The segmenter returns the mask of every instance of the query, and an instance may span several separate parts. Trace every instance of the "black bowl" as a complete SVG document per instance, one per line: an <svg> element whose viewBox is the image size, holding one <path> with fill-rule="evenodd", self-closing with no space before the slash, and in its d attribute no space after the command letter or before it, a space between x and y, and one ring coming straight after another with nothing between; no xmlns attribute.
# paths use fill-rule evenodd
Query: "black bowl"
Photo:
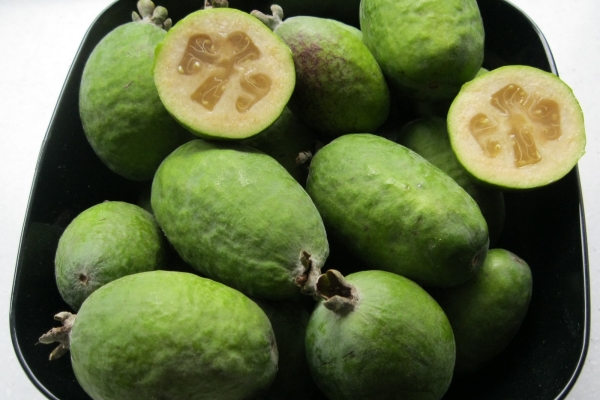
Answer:
<svg viewBox="0 0 600 400"><path fill-rule="evenodd" d="M525 259L532 268L534 287L530 309L521 329L508 348L492 363L472 378L454 381L445 398L466 400L471 399L563 399L577 379L585 358L589 337L589 286L586 236L579 176L577 167L558 182L539 189L505 194L507 220L503 234L496 246L508 249ZM72 65L42 146L24 223L11 300L10 326L13 345L21 365L35 386L50 399L89 399L77 383L71 368L69 356L50 363L48 357L51 347L36 344L40 336L55 324L52 315L69 308L61 298L54 282L54 255L59 237L72 218L88 207L106 200L137 202L147 185L126 180L113 173L100 162L85 139L77 110L79 84L85 62L95 45L113 28L128 21L135 6L136 0L119 0L106 9L90 27ZM479 0L486 31L486 47L484 67L490 69L509 64L524 64L557 73L549 47L540 31L530 19L512 5L502 0ZM354 25L358 24L358 0L331 1L317 10L308 8L301 0L283 0L279 2L288 11L336 18ZM197 0L164 1L157 3L167 7L174 22L198 8L202 2ZM230 0L231 7L269 12L269 2L261 0ZM343 13L331 3L343 4Z"/></svg>

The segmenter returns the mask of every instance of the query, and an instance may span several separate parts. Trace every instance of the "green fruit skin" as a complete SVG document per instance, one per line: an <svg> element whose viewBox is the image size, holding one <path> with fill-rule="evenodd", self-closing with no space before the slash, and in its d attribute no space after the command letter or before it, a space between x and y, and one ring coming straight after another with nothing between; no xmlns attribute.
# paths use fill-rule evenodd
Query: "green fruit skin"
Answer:
<svg viewBox="0 0 600 400"><path fill-rule="evenodd" d="M352 27L342 27L340 22L322 18L307 16L300 16L287 19L275 29L275 33L281 37L292 50L296 72L296 87L288 105L296 116L326 137L330 138L353 132L373 132L386 121L390 108L390 96L386 81L376 60Z"/></svg>
<svg viewBox="0 0 600 400"><path fill-rule="evenodd" d="M349 134L336 139L318 151L311 162L307 184L307 190L321 214L329 234L337 236L372 269L380 269L400 274L427 286L456 286L471 278L483 262L489 245L487 225L476 202L450 177L418 154L390 140L370 134Z"/></svg>
<svg viewBox="0 0 600 400"><path fill-rule="evenodd" d="M168 156L158 170L152 185L151 202L156 218L167 237L182 258L202 274L231 286L251 296L269 299L281 299L297 296L301 290L295 281L299 271L304 269L300 259L302 252L308 252L317 271L326 260L329 250L325 229L321 217L307 193L275 159L251 147L230 142L218 143L197 139L183 145Z"/></svg>
<svg viewBox="0 0 600 400"><path fill-rule="evenodd" d="M346 315L339 315L323 306L323 301L318 305L311 316L307 329L306 342L307 357L312 374L321 390L332 400L374 399L431 400L440 399L448 388L452 378L455 359L455 344L451 327L443 311L430 295L417 284L401 276L383 271L372 270L358 272L346 276L346 280L358 290L359 301L355 309Z"/></svg>
<svg viewBox="0 0 600 400"><path fill-rule="evenodd" d="M100 159L114 172L126 178L137 181L150 180L161 162L174 149L193 137L172 118L161 103L155 86L152 72L155 46L164 38L166 32L151 23L129 22L116 28L104 37L94 49L85 65L81 81L79 103L79 111L85 134L90 144Z"/></svg>
<svg viewBox="0 0 600 400"><path fill-rule="evenodd" d="M78 381L86 392L95 400L151 399L228 400L252 398L269 387L275 376L277 369L277 349L272 328L268 318L256 304L239 292L221 284L192 274L168 271L151 271L127 276L109 283L95 292L85 301L76 317L70 336L72 366Z"/></svg>
<svg viewBox="0 0 600 400"><path fill-rule="evenodd" d="M309 151L313 152L318 140L316 132L301 121L286 107L280 117L268 128L257 135L243 141L244 144L255 148L269 155L275 159L303 186L305 186L308 173L308 169L306 165L302 164L298 164L296 160L299 153Z"/></svg>
<svg viewBox="0 0 600 400"><path fill-rule="evenodd" d="M364 42L374 55L391 84L396 87L409 97L421 100L435 100L451 98L457 94L462 84L473 78L482 66L484 52L484 27L476 0L362 0L360 7L360 26L364 36Z"/></svg>
<svg viewBox="0 0 600 400"><path fill-rule="evenodd" d="M107 201L88 208L78 215L67 227L60 238L55 256L55 274L57 287L63 299L76 311L90 294L107 283L126 275L163 268L166 263L166 242L160 228L152 215L139 206L119 201Z"/></svg>
<svg viewBox="0 0 600 400"><path fill-rule="evenodd" d="M276 338L279 357L277 376L267 392L266 392L256 400L303 400L312 399L318 392L318 388L311 377L306 357L305 344L306 329L310 317L310 313L304 303L300 301L270 301L258 299L254 299L268 317L271 322Z"/></svg>
<svg viewBox="0 0 600 400"><path fill-rule="evenodd" d="M464 169L456 157L453 150L448 136L446 119L438 117L424 117L412 121L404 126L399 134L398 143L418 153L453 178L477 203L487 223L491 245L497 241L503 229L505 218L505 210L504 197L503 192L481 185L472 179L470 174Z"/></svg>
<svg viewBox="0 0 600 400"><path fill-rule="evenodd" d="M476 372L506 348L517 333L527 313L532 293L532 276L530 268L526 262L511 252L504 249L496 248L489 251L482 269L474 278L463 285L455 288L433 291L432 294L448 316L454 331L457 349L457 356L455 374L460 377Z"/></svg>

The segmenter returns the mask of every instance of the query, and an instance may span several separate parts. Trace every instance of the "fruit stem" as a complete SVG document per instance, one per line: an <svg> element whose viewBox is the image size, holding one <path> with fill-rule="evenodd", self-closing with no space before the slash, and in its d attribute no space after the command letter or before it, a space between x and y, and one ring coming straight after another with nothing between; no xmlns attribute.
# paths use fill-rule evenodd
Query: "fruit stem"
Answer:
<svg viewBox="0 0 600 400"><path fill-rule="evenodd" d="M168 16L167 8L161 6L157 6L150 0L139 0L137 3L137 7L139 14L136 11L132 12L132 19L134 22L147 23L153 24L160 28L164 29L167 31L172 27L172 20Z"/></svg>
<svg viewBox="0 0 600 400"><path fill-rule="evenodd" d="M341 273L336 270L330 269L319 277L316 286L316 290L318 295L326 301L323 304L326 308L339 314L345 315L352 311L356 307L358 300L358 293L355 287L347 282Z"/></svg>
<svg viewBox="0 0 600 400"><path fill-rule="evenodd" d="M272 12L272 15L268 15L261 12L257 10L252 10L251 14L262 22L269 27L273 31L283 22L284 16L283 9L279 5L273 4L270 8Z"/></svg>
<svg viewBox="0 0 600 400"><path fill-rule="evenodd" d="M54 316L54 319L61 322L63 326L53 328L49 331L41 336L38 341L43 344L51 344L57 342L60 344L50 353L49 360L54 360L59 358L68 352L70 348L70 334L76 315L69 312L60 312Z"/></svg>

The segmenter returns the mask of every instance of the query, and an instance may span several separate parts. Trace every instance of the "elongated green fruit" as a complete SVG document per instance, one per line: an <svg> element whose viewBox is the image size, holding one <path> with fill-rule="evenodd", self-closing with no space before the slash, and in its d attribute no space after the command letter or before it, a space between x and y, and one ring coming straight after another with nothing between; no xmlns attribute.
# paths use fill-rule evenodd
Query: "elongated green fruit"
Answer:
<svg viewBox="0 0 600 400"><path fill-rule="evenodd" d="M50 343L54 340L60 341L62 346L70 347L71 361L77 381L93 400L154 399L225 400L255 398L269 387L277 372L278 354L274 333L268 317L252 300L232 288L194 274L169 271L150 271L126 276L111 282L93 293L83 304L78 314L60 313L54 318L63 321L63 327L53 329L39 339L43 343Z"/></svg>
<svg viewBox="0 0 600 400"><path fill-rule="evenodd" d="M476 202L450 177L418 154L392 141L370 134L349 134L336 139L317 152L310 165L307 189L322 216L329 233L335 235L372 268L399 273L424 285L439 286L452 286L460 284L472 277L482 264L488 248L488 232L487 225Z"/></svg>
<svg viewBox="0 0 600 400"><path fill-rule="evenodd" d="M232 143L216 143L198 139L183 145L167 157L157 172L152 187L151 202L156 218L168 238L182 258L204 275L234 287L250 295L262 298L278 299L296 296L302 288L309 293L328 255L329 249L323 222L311 199L297 181L273 158L248 146Z"/></svg>

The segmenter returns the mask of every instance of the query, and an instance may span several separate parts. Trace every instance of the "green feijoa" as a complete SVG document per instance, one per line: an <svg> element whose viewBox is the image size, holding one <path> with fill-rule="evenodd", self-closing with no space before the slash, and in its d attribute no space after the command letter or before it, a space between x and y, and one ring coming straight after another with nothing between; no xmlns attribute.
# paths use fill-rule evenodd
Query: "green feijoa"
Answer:
<svg viewBox="0 0 600 400"><path fill-rule="evenodd" d="M517 333L526 315L532 293L532 276L530 268L524 260L506 249L494 248L489 251L482 269L474 278L463 285L454 288L432 291L433 296L444 310L450 321L455 335L457 354L455 373L458 376L463 376L476 372L506 348Z"/></svg>
<svg viewBox="0 0 600 400"><path fill-rule="evenodd" d="M271 126L260 133L244 141L245 144L260 150L274 158L303 186L306 184L306 180L308 173L308 169L306 163L314 152L318 144L316 132L301 121L286 107L281 115Z"/></svg>
<svg viewBox="0 0 600 400"><path fill-rule="evenodd" d="M397 142L416 152L445 172L451 177L472 196L479 206L482 213L486 220L490 237L490 243L495 243L502 231L504 225L505 215L504 195L501 191L484 186L473 180L468 172L462 167L452 149L448 135L446 119L438 117L423 117L410 122L401 129Z"/></svg>
<svg viewBox="0 0 600 400"><path fill-rule="evenodd" d="M277 299L292 297L300 293L301 287L310 294L329 252L325 229L321 217L312 201L300 184L273 158L251 147L238 143L218 143L197 139L183 145L168 156L159 168L153 182L151 197L151 204L158 222L169 240L184 260L204 275L229 285L249 295L260 298Z"/></svg>
<svg viewBox="0 0 600 400"><path fill-rule="evenodd" d="M155 86L152 71L155 47L162 41L170 24L165 7L155 7L151 1L143 0L137 4L142 17L134 13L134 21L122 25L109 32L96 46L86 62L82 75L79 96L79 110L84 132L91 146L103 163L116 173L131 180L151 180L161 161L172 151L191 137L168 113L161 102Z"/></svg>
<svg viewBox="0 0 600 400"><path fill-rule="evenodd" d="M55 276L58 289L63 299L76 311L90 294L107 283L125 275L163 268L166 262L166 243L160 228L152 215L137 205L119 201L106 201L86 209L71 221L60 238L55 256Z"/></svg>
<svg viewBox="0 0 600 400"><path fill-rule="evenodd" d="M311 373L320 389L332 400L377 399L440 400L449 387L453 375L456 353L452 328L444 312L432 297L417 284L406 278L389 272L374 270L357 272L344 277L336 270L328 270L318 281L317 287L318 293L322 298L313 312L308 324L306 338L306 353Z"/></svg>
<svg viewBox="0 0 600 400"><path fill-rule="evenodd" d="M372 269L380 269L397 273L427 286L456 286L471 278L483 263L488 247L488 229L477 203L451 177L410 149L384 138L370 134L348 134L334 140L319 150L311 161L307 183L307 190L316 205L331 236L336 236Z"/></svg>
<svg viewBox="0 0 600 400"><path fill-rule="evenodd" d="M296 70L296 86L288 106L300 119L329 139L348 133L359 132L373 132L386 121L390 108L390 96L386 81L376 60L361 39L355 28L334 20L309 16L299 16L283 19L283 12L279 6L272 6L273 16L268 16L256 11L251 13L271 27L291 49Z"/></svg>
<svg viewBox="0 0 600 400"><path fill-rule="evenodd" d="M161 99L168 110L178 121L196 136L209 139L244 139L259 133L270 125L279 117L293 92L295 84L294 64L290 50L282 40L263 24L246 12L226 7L209 7L189 14L174 25L157 48L154 69L154 78Z"/></svg>
<svg viewBox="0 0 600 400"><path fill-rule="evenodd" d="M271 301L259 299L253 299L265 313L271 322L277 343L279 358L277 375L269 390L257 399L262 400L306 400L311 399L318 393L318 389L311 376L306 358L305 345L306 330L310 314L308 307L304 302L295 300ZM310 302L314 303L313 299L307 298Z"/></svg>
<svg viewBox="0 0 600 400"><path fill-rule="evenodd" d="M374 55L391 84L403 92L406 96L421 100L435 100L452 98L457 94L463 84L474 77L482 65L484 53L484 41L485 35L482 18L476 0L363 0L360 5L360 26L364 36L364 42Z"/></svg>
<svg viewBox="0 0 600 400"><path fill-rule="evenodd" d="M226 400L254 398L266 390L274 379L277 371L278 356L276 342L270 321L262 310L250 299L234 289L194 274L169 271L150 271L126 276L109 283L92 294L83 304L78 314L59 313L55 318L63 321L63 327L53 329L40 338L40 342L49 343L57 339L62 347L70 348L71 362L77 381L93 400L152 399ZM71 332L60 337L60 331Z"/></svg>

